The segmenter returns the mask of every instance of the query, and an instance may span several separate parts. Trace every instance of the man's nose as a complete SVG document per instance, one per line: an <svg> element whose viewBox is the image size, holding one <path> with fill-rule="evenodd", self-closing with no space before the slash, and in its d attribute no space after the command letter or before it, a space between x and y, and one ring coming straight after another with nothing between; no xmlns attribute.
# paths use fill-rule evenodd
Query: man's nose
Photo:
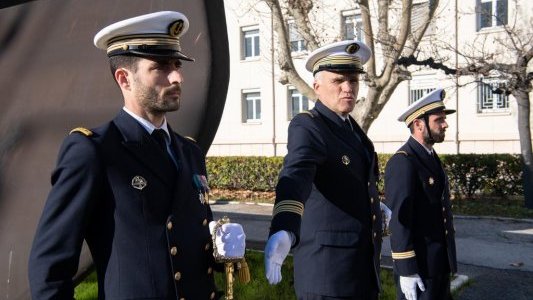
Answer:
<svg viewBox="0 0 533 300"><path fill-rule="evenodd" d="M343 82L341 86L342 86L342 90L346 92L351 92L353 91L353 87L351 83L349 83L351 82L347 80Z"/></svg>
<svg viewBox="0 0 533 300"><path fill-rule="evenodd" d="M170 72L168 76L169 80L170 83L173 84L177 83L181 84L183 82L183 78L182 74L180 70L174 70Z"/></svg>

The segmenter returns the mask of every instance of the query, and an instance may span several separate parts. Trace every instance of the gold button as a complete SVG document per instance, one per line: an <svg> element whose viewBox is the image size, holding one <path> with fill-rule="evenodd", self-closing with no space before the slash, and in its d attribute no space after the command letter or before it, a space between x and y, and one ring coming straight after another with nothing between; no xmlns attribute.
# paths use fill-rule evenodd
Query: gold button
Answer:
<svg viewBox="0 0 533 300"><path fill-rule="evenodd" d="M374 222L376 219L376 215L373 215L372 218Z"/></svg>
<svg viewBox="0 0 533 300"><path fill-rule="evenodd" d="M372 185L370 184L372 183L368 182L368 186Z"/></svg>
<svg viewBox="0 0 533 300"><path fill-rule="evenodd" d="M177 247L172 247L170 251L171 255L175 256L177 253Z"/></svg>
<svg viewBox="0 0 533 300"><path fill-rule="evenodd" d="M371 203L374 203L374 198L372 196L370 199Z"/></svg>
<svg viewBox="0 0 533 300"><path fill-rule="evenodd" d="M375 231L373 234L374 238L375 238L377 234L376 233Z"/></svg>
<svg viewBox="0 0 533 300"><path fill-rule="evenodd" d="M170 230L171 230L173 226L172 222L168 222L167 225L167 229Z"/></svg>
<svg viewBox="0 0 533 300"><path fill-rule="evenodd" d="M444 223L448 222L447 221L445 217L444 219Z"/></svg>
<svg viewBox="0 0 533 300"><path fill-rule="evenodd" d="M204 219L202 223L204 227L205 226L209 223L208 222L207 219Z"/></svg>
<svg viewBox="0 0 533 300"><path fill-rule="evenodd" d="M210 296L210 299L214 299L215 297L215 292L212 292Z"/></svg>
<svg viewBox="0 0 533 300"><path fill-rule="evenodd" d="M446 211L445 207L443 207L442 210L444 213Z"/></svg>
<svg viewBox="0 0 533 300"><path fill-rule="evenodd" d="M180 272L176 272L174 276L174 278L177 282L178 281L181 279L181 273Z"/></svg>
<svg viewBox="0 0 533 300"><path fill-rule="evenodd" d="M207 271L208 274L211 274L213 270L210 266Z"/></svg>
<svg viewBox="0 0 533 300"><path fill-rule="evenodd" d="M206 251L210 249L210 244L208 243L206 243L205 248Z"/></svg>
<svg viewBox="0 0 533 300"><path fill-rule="evenodd" d="M448 234L448 230L445 230L445 234L447 235Z"/></svg>

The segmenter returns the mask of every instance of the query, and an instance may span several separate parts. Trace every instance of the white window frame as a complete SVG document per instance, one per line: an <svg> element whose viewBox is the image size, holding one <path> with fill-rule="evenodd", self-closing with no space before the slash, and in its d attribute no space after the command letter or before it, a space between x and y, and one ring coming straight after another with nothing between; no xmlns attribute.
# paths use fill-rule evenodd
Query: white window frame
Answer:
<svg viewBox="0 0 533 300"><path fill-rule="evenodd" d="M483 78L478 81L477 92L477 110L478 114L491 113L502 113L510 112L509 99L509 95L501 94L497 94L492 91L500 85L506 84L504 80L491 78Z"/></svg>
<svg viewBox="0 0 533 300"><path fill-rule="evenodd" d="M242 47L242 60L254 60L259 58L261 50L260 47L260 31L258 26L253 26L249 27L242 27L241 30L242 39L241 43ZM250 41L251 49L250 47L251 54L246 53L247 46L247 41Z"/></svg>
<svg viewBox="0 0 533 300"><path fill-rule="evenodd" d="M307 44L306 42L297 30L297 26L294 20L289 20L287 23L291 52L294 53L299 53L303 52L307 50ZM294 49L293 44L293 42L296 42L296 49Z"/></svg>
<svg viewBox="0 0 533 300"><path fill-rule="evenodd" d="M261 95L260 90L254 90L242 90L243 115L242 113L243 119L243 123L257 123L261 121L261 115L262 111L261 102ZM249 119L248 110L250 103L252 106L252 118Z"/></svg>
<svg viewBox="0 0 533 300"><path fill-rule="evenodd" d="M411 28L411 33L413 33L422 26L422 22L429 13L430 5L430 1L426 0L420 0L418 1L413 1L411 13L412 17ZM432 18L423 36L426 37L434 34L435 30L434 21Z"/></svg>
<svg viewBox="0 0 533 300"><path fill-rule="evenodd" d="M341 35L343 40L347 40L352 39L359 41L364 42L364 34L361 14L359 10L351 10L342 12L341 21L342 22L341 27ZM352 24L353 30L353 37L348 37L346 28L350 25L348 24Z"/></svg>
<svg viewBox="0 0 533 300"><path fill-rule="evenodd" d="M419 99L436 89L435 87L410 87L409 90L408 105L410 105Z"/></svg>
<svg viewBox="0 0 533 300"><path fill-rule="evenodd" d="M476 0L476 14L477 32L486 28L491 28L503 26L507 24L508 20L509 3L508 0ZM505 15L503 20L500 20L499 17L500 14L498 8L498 2L504 3L505 7L504 7L506 15ZM487 12L483 11L482 5L486 3L491 3L491 11ZM490 17L490 24L482 24L483 19ZM488 15L490 12L490 16Z"/></svg>
<svg viewBox="0 0 533 300"><path fill-rule="evenodd" d="M311 107L309 99L294 87L290 87L288 88L287 99L288 115L288 120L292 120L293 117L297 115L297 114L310 109ZM294 100L297 99L298 103L298 111L296 112L294 111L293 106L293 100ZM307 108L304 107L304 103L307 103Z"/></svg>

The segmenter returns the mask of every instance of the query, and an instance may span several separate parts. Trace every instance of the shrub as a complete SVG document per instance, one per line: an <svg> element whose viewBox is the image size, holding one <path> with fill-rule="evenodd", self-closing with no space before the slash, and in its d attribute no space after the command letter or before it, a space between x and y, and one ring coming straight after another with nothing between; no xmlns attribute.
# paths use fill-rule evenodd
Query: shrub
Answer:
<svg viewBox="0 0 533 300"><path fill-rule="evenodd" d="M449 178L451 193L458 198L473 198L481 195L503 197L513 195L521 195L523 191L521 179L521 161L519 155L503 154L461 154L457 155L442 155L441 160ZM283 162L283 157L208 157L206 161L211 188L235 190L268 191L274 191ZM392 154L378 154L380 178L378 182L378 189L382 194L384 187L383 175L386 163Z"/></svg>

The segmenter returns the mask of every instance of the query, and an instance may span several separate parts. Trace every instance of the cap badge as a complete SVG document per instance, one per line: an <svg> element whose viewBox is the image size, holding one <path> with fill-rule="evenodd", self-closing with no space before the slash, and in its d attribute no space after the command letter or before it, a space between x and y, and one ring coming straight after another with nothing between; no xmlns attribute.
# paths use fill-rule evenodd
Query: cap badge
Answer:
<svg viewBox="0 0 533 300"><path fill-rule="evenodd" d="M173 37L177 37L182 31L184 26L184 21L182 20L178 20L169 25L169 35Z"/></svg>
<svg viewBox="0 0 533 300"><path fill-rule="evenodd" d="M348 54L352 54L356 53L359 49L360 48L358 44L354 43L350 44L345 48L345 50Z"/></svg>
<svg viewBox="0 0 533 300"><path fill-rule="evenodd" d="M147 185L147 181L141 176L135 176L132 180L131 184L133 188L140 190L144 189Z"/></svg>
<svg viewBox="0 0 533 300"><path fill-rule="evenodd" d="M434 178L433 177L429 177L428 183L430 184L428 185L433 185L434 183Z"/></svg>
<svg viewBox="0 0 533 300"><path fill-rule="evenodd" d="M350 160L348 156L347 155L343 155L341 159L343 164L345 165L349 165L350 164Z"/></svg>

